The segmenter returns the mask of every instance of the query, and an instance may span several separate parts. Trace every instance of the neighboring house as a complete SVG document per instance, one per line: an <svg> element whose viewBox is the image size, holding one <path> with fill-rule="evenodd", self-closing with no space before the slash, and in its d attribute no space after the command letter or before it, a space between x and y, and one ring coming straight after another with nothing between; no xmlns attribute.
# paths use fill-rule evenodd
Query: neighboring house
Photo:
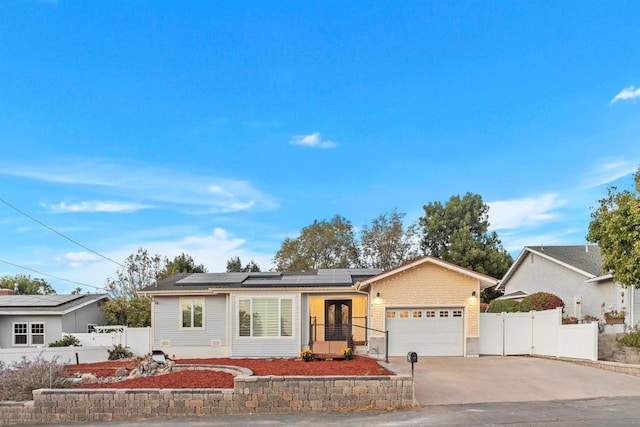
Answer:
<svg viewBox="0 0 640 427"><path fill-rule="evenodd" d="M265 272L180 274L143 289L140 294L152 298L152 326L153 348L181 357L297 357L302 349L311 347L315 352L324 352L333 343L349 345L361 351L385 354L384 331L389 330L389 355L405 355L410 350L422 355L477 355L479 302L479 292L486 287L498 284L498 280L431 257L424 257L385 273L378 269L325 269L296 273Z"/></svg>
<svg viewBox="0 0 640 427"><path fill-rule="evenodd" d="M0 348L36 347L45 346L62 338L62 333L86 333L94 325L104 325L104 317L100 309L108 299L107 295L101 294L69 295L11 295L1 294L0 299Z"/></svg>
<svg viewBox="0 0 640 427"><path fill-rule="evenodd" d="M505 292L501 299L519 299L536 292L546 292L555 294L565 302L565 315L580 319L587 315L602 318L605 312L614 310L627 312L626 324L635 325L640 319L640 297L637 290L628 290L613 282L612 275L602 271L602 258L598 245L577 245L573 246L526 246L496 288Z"/></svg>

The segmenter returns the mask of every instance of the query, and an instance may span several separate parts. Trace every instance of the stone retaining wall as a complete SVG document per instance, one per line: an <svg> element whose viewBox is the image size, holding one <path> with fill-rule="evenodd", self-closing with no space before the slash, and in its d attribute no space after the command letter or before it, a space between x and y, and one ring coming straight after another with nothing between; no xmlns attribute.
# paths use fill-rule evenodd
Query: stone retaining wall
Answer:
<svg viewBox="0 0 640 427"><path fill-rule="evenodd" d="M257 377L237 375L235 379L234 389L43 389L34 391L34 400L29 402L0 402L0 425L31 424L125 420L165 417L183 417L262 413L321 412L372 409L383 410L414 406L413 381L410 376L336 376L314 377L287 377L277 376Z"/></svg>

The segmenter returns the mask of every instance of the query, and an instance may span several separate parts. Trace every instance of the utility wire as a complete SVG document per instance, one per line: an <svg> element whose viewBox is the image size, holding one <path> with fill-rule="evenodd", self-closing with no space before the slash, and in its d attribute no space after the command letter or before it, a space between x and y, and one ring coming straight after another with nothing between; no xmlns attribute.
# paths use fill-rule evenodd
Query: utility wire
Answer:
<svg viewBox="0 0 640 427"><path fill-rule="evenodd" d="M30 219L51 231L71 242L91 252L92 253L121 267L126 268L124 265L106 256L101 254L74 240L42 222L30 215L16 207L4 200L5 199L0 198L0 202L13 209Z"/></svg>
<svg viewBox="0 0 640 427"><path fill-rule="evenodd" d="M30 268L19 265L2 259L0 259L0 262L16 267L36 273L42 275L74 284L97 289L107 291L105 288L92 285L76 281L63 278L46 273Z"/></svg>

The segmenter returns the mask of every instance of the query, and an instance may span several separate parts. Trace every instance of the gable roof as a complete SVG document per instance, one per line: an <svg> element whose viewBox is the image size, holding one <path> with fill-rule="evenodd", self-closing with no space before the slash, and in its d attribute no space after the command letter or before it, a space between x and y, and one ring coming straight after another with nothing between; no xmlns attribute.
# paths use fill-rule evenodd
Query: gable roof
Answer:
<svg viewBox="0 0 640 427"><path fill-rule="evenodd" d="M504 289L507 283L520 265L529 254L533 254L541 257L584 276L588 279L598 278L604 275L602 267L603 260L598 245L572 245L568 246L525 246L516 260L507 272L496 289Z"/></svg>
<svg viewBox="0 0 640 427"><path fill-rule="evenodd" d="M186 291L204 291L241 290L254 289L258 290L273 289L344 288L352 288L358 281L371 276L380 273L382 269L321 269L302 272L252 272L230 273L182 273L160 281L155 285L146 287L139 292L140 294L169 293L178 293Z"/></svg>
<svg viewBox="0 0 640 427"><path fill-rule="evenodd" d="M50 294L48 295L4 295L0 296L0 314L27 315L61 315L74 311L91 304L109 298L106 294L65 295Z"/></svg>
<svg viewBox="0 0 640 427"><path fill-rule="evenodd" d="M478 280L482 289L496 285L499 281L498 279L479 273L467 268L463 267L457 265L432 256L424 256L422 257L395 268L382 272L374 276L365 279L360 282L357 289L383 279L426 263L436 265L443 268L469 277Z"/></svg>

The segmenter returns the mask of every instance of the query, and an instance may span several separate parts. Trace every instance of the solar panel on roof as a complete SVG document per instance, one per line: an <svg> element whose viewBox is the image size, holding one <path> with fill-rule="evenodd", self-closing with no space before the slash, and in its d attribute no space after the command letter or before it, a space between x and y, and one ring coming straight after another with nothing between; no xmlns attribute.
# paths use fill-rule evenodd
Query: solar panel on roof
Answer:
<svg viewBox="0 0 640 427"><path fill-rule="evenodd" d="M55 307L83 297L80 295L9 295L9 296L0 296L0 306L9 307L23 307L27 306L36 307Z"/></svg>
<svg viewBox="0 0 640 427"><path fill-rule="evenodd" d="M215 284L236 283L243 282L249 275L249 273L244 272L242 273L205 273L193 274L183 279L179 280L176 284Z"/></svg>

